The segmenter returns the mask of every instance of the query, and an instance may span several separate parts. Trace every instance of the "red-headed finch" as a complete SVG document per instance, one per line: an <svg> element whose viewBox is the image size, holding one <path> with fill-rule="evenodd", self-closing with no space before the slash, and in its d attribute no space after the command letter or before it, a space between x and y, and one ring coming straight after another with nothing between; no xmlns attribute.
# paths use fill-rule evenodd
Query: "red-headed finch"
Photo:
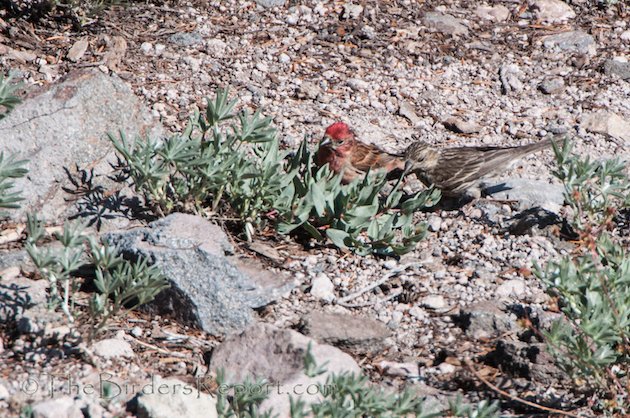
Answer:
<svg viewBox="0 0 630 418"><path fill-rule="evenodd" d="M504 147L485 146L450 148L437 148L422 141L418 141L411 144L406 151L405 156L406 162L405 173L414 173L427 186L433 185L441 190L443 195L452 197L466 195L473 197L480 197L480 191L477 186L481 178L498 174L523 157L552 145L551 139L522 146Z"/></svg>
<svg viewBox="0 0 630 418"><path fill-rule="evenodd" d="M328 127L315 157L315 162L320 167L327 163L332 172L343 173L342 182L346 184L358 178L364 177L369 168L372 172L379 170L384 170L390 173L397 171L400 173L405 167L405 161L402 155L398 155L387 152L374 145L364 143L358 140L354 132L344 122L336 122Z"/></svg>

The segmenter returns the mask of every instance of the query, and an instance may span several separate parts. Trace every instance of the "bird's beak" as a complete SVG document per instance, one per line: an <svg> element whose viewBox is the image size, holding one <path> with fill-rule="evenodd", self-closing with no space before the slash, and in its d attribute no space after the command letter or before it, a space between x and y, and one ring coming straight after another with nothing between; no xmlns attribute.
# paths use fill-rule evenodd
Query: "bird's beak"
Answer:
<svg viewBox="0 0 630 418"><path fill-rule="evenodd" d="M328 136L324 136L324 137L321 141L319 145L321 146L319 147L324 146L330 144L331 144L331 138Z"/></svg>
<svg viewBox="0 0 630 418"><path fill-rule="evenodd" d="M408 160L405 162L404 173L403 171L403 176L405 176L413 169L413 165L414 165L412 161Z"/></svg>

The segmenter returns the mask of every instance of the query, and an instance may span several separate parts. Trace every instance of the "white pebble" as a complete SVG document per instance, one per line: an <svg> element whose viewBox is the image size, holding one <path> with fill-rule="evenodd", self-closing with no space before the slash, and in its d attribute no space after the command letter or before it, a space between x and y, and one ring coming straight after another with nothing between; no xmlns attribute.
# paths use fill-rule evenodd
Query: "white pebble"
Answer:
<svg viewBox="0 0 630 418"><path fill-rule="evenodd" d="M454 373L456 369L455 366L445 362L442 362L438 367L439 371L444 374L447 374Z"/></svg>
<svg viewBox="0 0 630 418"><path fill-rule="evenodd" d="M164 44L159 44L159 43L155 45L155 54L158 56L162 54L165 51L166 47Z"/></svg>
<svg viewBox="0 0 630 418"><path fill-rule="evenodd" d="M312 280L310 293L313 296L321 300L328 302L330 302L335 299L334 290L334 285L330 279L324 273L320 273Z"/></svg>
<svg viewBox="0 0 630 418"><path fill-rule="evenodd" d="M430 309L434 309L434 310L446 308L446 302L444 298L440 295L432 295L430 296L426 296L422 301L422 305Z"/></svg>
<svg viewBox="0 0 630 418"><path fill-rule="evenodd" d="M525 292L526 286L524 281L519 279L515 279L511 280L508 280L501 284L496 290L496 295L500 297L504 297L515 296L517 297L523 295Z"/></svg>
<svg viewBox="0 0 630 418"><path fill-rule="evenodd" d="M399 323L402 319L404 315L403 312L399 311L394 311L391 316L391 320L396 323Z"/></svg>
<svg viewBox="0 0 630 418"><path fill-rule="evenodd" d="M150 55L152 54L154 49L152 44L149 42L145 42L141 44L140 48L144 55Z"/></svg>

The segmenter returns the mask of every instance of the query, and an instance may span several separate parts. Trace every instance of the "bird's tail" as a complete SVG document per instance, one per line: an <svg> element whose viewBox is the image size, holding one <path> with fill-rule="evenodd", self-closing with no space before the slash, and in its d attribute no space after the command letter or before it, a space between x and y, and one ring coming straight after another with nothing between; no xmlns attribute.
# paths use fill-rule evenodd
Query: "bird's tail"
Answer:
<svg viewBox="0 0 630 418"><path fill-rule="evenodd" d="M517 148L521 151L521 155L524 156L529 154L552 146L552 139L547 139L534 143L518 147L514 147Z"/></svg>
<svg viewBox="0 0 630 418"><path fill-rule="evenodd" d="M551 146L552 142L549 138L539 142L530 144L505 148L494 147L482 148L477 148L478 150L487 151L480 154L478 164L478 171L477 176L478 178L489 175L492 173L496 173L509 167L517 161L530 154L541 150Z"/></svg>

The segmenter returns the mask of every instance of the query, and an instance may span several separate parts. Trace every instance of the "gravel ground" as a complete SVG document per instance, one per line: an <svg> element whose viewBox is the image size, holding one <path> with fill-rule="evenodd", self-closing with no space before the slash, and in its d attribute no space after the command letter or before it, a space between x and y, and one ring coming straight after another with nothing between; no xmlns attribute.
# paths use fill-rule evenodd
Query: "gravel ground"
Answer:
<svg viewBox="0 0 630 418"><path fill-rule="evenodd" d="M190 112L201 107L217 86L228 86L241 105L273 117L285 147L296 147L305 135L317 141L328 124L341 119L354 127L360 138L396 152L406 148L413 133L438 146L483 144L512 145L529 143L549 134L567 134L574 139L576 152L598 158L629 155L623 141L584 128L583 120L593 112L604 111L630 121L630 83L602 72L602 65L611 58L621 62L630 58L630 30L624 4L598 9L583 0L570 2L576 16L550 23L521 1L492 1L499 21L484 19L475 1L398 1L326 2L292 1L286 7L265 8L248 1L182 2L112 8L80 32L47 21L38 26L22 22L10 28L6 21L0 42L35 54L34 60L0 57L2 64L19 70L26 83L43 85L55 81L76 67L95 66L124 78L169 130L181 130ZM474 357L488 352L492 342L481 343L466 336L453 317L467 306L485 301L524 305L543 311L552 308L542 285L532 273L534 261L541 264L570 250L570 246L549 231L537 234L513 235L503 229L517 211L508 203L479 202L460 210L441 209L418 214L418 221L428 221L429 233L416 250L398 260L355 256L320 247L295 252L279 250L289 261L283 268L292 272L303 285L261 314L262 320L284 327L296 327L303 314L313 310L348 312L381 320L394 332L385 351L360 361L374 379L396 385L419 378L382 375L378 365L382 360L420 363L420 380L443 390L463 389L462 363L446 368L444 358ZM552 182L553 154L549 150L526 158L506 176ZM451 116L478 125L475 133L457 134L446 128L443 122ZM556 34L568 31L584 31L573 35L577 50L550 47ZM427 17L433 12L452 14L458 25L435 27ZM87 52L72 63L65 54L79 40L88 40ZM126 51L119 63L108 61L108 51L115 50L117 36L125 39ZM339 300L383 278L383 284L341 304ZM546 387L533 388L541 401L550 397ZM495 370L499 378L510 378L509 371ZM503 20L501 6L510 14Z"/></svg>

